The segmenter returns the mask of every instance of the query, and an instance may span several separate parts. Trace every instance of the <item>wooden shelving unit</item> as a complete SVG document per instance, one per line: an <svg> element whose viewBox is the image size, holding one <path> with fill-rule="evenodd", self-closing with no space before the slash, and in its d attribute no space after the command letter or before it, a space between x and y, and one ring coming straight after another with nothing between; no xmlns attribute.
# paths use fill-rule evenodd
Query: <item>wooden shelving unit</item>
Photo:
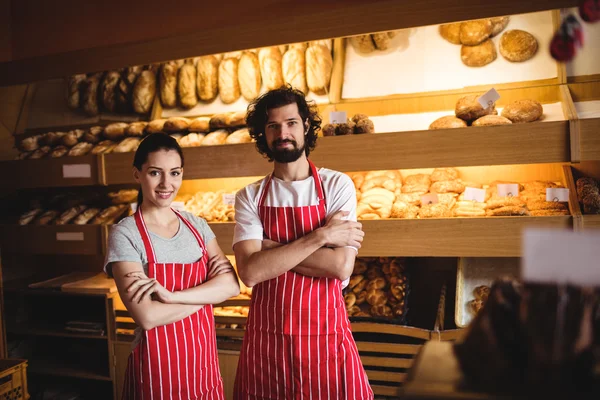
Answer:
<svg viewBox="0 0 600 400"><path fill-rule="evenodd" d="M69 377L92 380L105 381L112 381L112 377L100 374L88 369L79 367L67 367L57 362L43 361L30 361L28 371L33 374L34 374Z"/></svg>

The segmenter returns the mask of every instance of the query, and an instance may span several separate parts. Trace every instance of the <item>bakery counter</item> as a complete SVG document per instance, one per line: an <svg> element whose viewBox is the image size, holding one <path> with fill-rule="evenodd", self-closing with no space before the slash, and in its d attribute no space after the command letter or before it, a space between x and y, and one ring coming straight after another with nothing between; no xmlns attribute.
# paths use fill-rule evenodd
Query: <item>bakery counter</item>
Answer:
<svg viewBox="0 0 600 400"><path fill-rule="evenodd" d="M107 226L103 225L12 225L0 225L0 244L3 251L8 252L34 254L42 254L98 255L103 254L103 250L106 243L107 233Z"/></svg>
<svg viewBox="0 0 600 400"><path fill-rule="evenodd" d="M99 162L100 160L94 155L87 155L83 156L77 156L57 158L31 159L24 162L22 160L6 161L0 162L0 169L5 171L4 175L9 187L20 188L37 188L83 186L96 185L102 183L101 175L103 171Z"/></svg>

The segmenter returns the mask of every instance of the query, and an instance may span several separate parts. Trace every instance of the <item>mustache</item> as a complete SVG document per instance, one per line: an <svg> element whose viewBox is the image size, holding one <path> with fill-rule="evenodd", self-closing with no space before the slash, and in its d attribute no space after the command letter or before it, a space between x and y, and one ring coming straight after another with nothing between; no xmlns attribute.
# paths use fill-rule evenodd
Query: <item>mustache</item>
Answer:
<svg viewBox="0 0 600 400"><path fill-rule="evenodd" d="M295 140L289 139L278 139L273 142L273 146L275 146L286 143L289 143L295 146L297 145L297 142Z"/></svg>

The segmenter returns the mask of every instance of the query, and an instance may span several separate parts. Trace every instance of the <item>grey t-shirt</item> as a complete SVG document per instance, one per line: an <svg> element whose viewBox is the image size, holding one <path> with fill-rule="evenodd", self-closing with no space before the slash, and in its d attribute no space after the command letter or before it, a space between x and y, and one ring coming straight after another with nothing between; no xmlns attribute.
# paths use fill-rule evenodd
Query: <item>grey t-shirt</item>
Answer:
<svg viewBox="0 0 600 400"><path fill-rule="evenodd" d="M148 260L142 238L136 224L134 215L121 220L118 224L111 227L109 236L107 252L104 265L104 271L112 277L112 268L111 263L121 261L142 263L145 273L148 273ZM180 220L179 230L173 238L168 239L149 232L149 236L153 246L157 263L192 263L198 261L203 255L196 238L188 227ZM215 236L205 220L190 213L183 211L182 216L193 225L200 234L205 244L209 243Z"/></svg>

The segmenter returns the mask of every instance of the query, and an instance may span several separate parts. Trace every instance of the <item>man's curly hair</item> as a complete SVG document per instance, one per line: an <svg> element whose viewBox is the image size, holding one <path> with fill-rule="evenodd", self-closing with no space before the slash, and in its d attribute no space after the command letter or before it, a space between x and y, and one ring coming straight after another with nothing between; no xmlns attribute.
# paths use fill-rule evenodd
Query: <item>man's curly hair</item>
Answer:
<svg viewBox="0 0 600 400"><path fill-rule="evenodd" d="M250 135L256 142L256 149L271 162L273 158L266 140L265 131L268 115L268 110L296 103L298 107L303 126L308 119L309 127L308 133L304 136L306 157L316 146L318 132L321 128L321 124L322 120L318 113L317 105L313 102L307 102L303 93L289 85L280 88L272 90L262 95L249 104L247 111L246 121Z"/></svg>

